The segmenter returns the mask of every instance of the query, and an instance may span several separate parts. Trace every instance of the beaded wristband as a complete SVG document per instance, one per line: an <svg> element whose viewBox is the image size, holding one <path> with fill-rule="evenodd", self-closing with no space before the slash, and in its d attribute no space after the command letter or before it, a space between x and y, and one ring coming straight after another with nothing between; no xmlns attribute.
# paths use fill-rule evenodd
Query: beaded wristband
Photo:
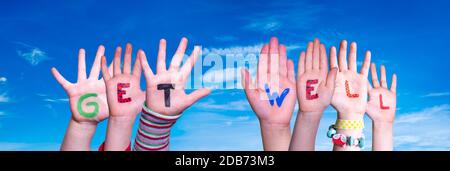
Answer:
<svg viewBox="0 0 450 171"><path fill-rule="evenodd" d="M362 149L364 148L365 144L365 138L363 134L360 138L358 138L341 134L337 134L337 132L335 126L336 125L331 125L327 133L327 137L332 138L332 141L334 145L337 145L342 147L349 146L356 146Z"/></svg>
<svg viewBox="0 0 450 171"><path fill-rule="evenodd" d="M359 129L364 129L364 121L362 120L346 120L338 119L335 126L336 129L354 129L358 130Z"/></svg>

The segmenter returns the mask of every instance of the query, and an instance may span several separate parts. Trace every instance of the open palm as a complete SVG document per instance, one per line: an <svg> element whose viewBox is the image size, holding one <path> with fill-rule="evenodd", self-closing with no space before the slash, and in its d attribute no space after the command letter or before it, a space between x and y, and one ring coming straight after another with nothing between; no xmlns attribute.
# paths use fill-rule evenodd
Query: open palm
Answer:
<svg viewBox="0 0 450 171"><path fill-rule="evenodd" d="M113 76L111 76L106 65L106 57L102 56L102 71L107 90L107 99L110 111L110 115L116 117L120 117L135 118L137 114L141 111L144 100L144 93L140 88L141 65L137 57L134 66L132 74L131 71L131 65L132 45L127 43L125 52L124 59L123 69L121 69L121 55L122 51L121 47L117 47L113 61Z"/></svg>
<svg viewBox="0 0 450 171"><path fill-rule="evenodd" d="M378 79L376 68L375 64L371 64L371 72L373 87L371 85L369 88L369 99L366 112L371 119L375 122L383 122L392 123L394 122L396 107L396 94L397 78L396 74L393 75L390 89L388 89L386 78L386 71L385 67L381 64L381 85Z"/></svg>
<svg viewBox="0 0 450 171"><path fill-rule="evenodd" d="M356 52L356 43L351 43L349 58L347 63L347 43L345 40L341 42L339 53L339 71L337 74L335 84L335 88L332 100L332 105L339 113L341 119L361 119L366 109L367 101L367 87L368 83L367 79L370 62L370 57L371 55L369 51L366 54L363 65L359 74L357 71ZM331 63L330 61L332 67L338 67L338 63L336 55L336 50L333 46L330 53Z"/></svg>
<svg viewBox="0 0 450 171"><path fill-rule="evenodd" d="M186 61L180 69L181 63L183 59L187 45L188 40L184 37L180 43L168 70L166 68L166 42L163 38L160 42L157 65L157 74L154 75L147 61L146 54L142 51L138 52L140 57L146 80L146 105L152 110L158 113L166 115L177 115L183 112L187 108L210 93L210 90L205 88L199 89L190 94L186 94L184 89L186 80L188 79L192 69L200 53L200 47L196 46L193 51L190 57Z"/></svg>
<svg viewBox="0 0 450 171"><path fill-rule="evenodd" d="M66 80L59 72L56 68L52 68L51 72L55 78L59 83L65 90L69 97L70 108L72 113L72 117L75 121L80 122L93 122L98 123L109 117L109 112L107 103L106 98L106 92L105 85L103 81L98 79L100 71L100 59L104 54L105 48L101 45L98 50L88 79L86 76L85 53L85 49L80 49L78 59L78 78L77 83L73 84Z"/></svg>
<svg viewBox="0 0 450 171"><path fill-rule="evenodd" d="M295 77L294 70L294 66L292 60L287 60L286 49L285 45L279 45L277 38L272 38L269 45L264 45L261 51L260 57L259 57L256 82L253 82L247 69L241 69L243 87L244 87L246 95L252 108L262 122L273 124L289 125L296 101ZM268 96L274 94L272 93L277 93L278 97L276 100L274 96L271 100Z"/></svg>

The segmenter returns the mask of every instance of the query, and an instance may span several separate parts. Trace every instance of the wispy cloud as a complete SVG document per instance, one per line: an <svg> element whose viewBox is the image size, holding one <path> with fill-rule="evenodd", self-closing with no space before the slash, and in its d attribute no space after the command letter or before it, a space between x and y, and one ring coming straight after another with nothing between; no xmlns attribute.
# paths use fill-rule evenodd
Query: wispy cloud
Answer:
<svg viewBox="0 0 450 171"><path fill-rule="evenodd" d="M21 42L12 42L17 45L17 51L16 51L19 57L21 57L31 64L33 66L35 66L42 62L46 60L50 60L46 52L37 47Z"/></svg>
<svg viewBox="0 0 450 171"><path fill-rule="evenodd" d="M232 101L225 103L219 103L215 101L216 100L210 98L205 102L201 102L196 105L197 108L205 110L220 110L239 111L251 111L251 108L247 100L246 99L242 100Z"/></svg>
<svg viewBox="0 0 450 171"><path fill-rule="evenodd" d="M8 93L2 93L4 94L0 94L0 103L3 102L9 102L10 100L10 99L7 94Z"/></svg>
<svg viewBox="0 0 450 171"><path fill-rule="evenodd" d="M6 77L0 77L0 84L4 83L8 80L7 79Z"/></svg>
<svg viewBox="0 0 450 171"><path fill-rule="evenodd" d="M47 99L43 99L43 101L50 102L58 103L61 102L67 102L70 100L67 98L63 98L57 99L45 98Z"/></svg>
<svg viewBox="0 0 450 171"><path fill-rule="evenodd" d="M236 55L241 55L245 56L249 54L258 55L259 55L261 49L263 45L262 43L260 44L251 45L245 46L234 46L223 48L203 48L202 53L205 55L207 55L211 53L216 54L221 56Z"/></svg>
<svg viewBox="0 0 450 171"><path fill-rule="evenodd" d="M5 112L1 111L0 112L0 117L3 116L7 115L6 114Z"/></svg>
<svg viewBox="0 0 450 171"><path fill-rule="evenodd" d="M396 119L396 123L399 124L404 123L408 123L410 124L426 120L427 120L437 116L435 116L433 115L440 114L450 114L450 106L448 105L442 105L438 106L432 106L434 107L424 109L421 111L416 112L408 113L403 114Z"/></svg>
<svg viewBox="0 0 450 171"><path fill-rule="evenodd" d="M450 94L450 92L433 92L435 93L431 93L421 96L424 97L436 97L449 96Z"/></svg>

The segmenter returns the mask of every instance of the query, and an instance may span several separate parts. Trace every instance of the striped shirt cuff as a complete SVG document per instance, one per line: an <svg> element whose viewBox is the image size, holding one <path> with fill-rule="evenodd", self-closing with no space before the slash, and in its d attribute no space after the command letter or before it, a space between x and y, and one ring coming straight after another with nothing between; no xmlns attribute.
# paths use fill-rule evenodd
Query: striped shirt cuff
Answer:
<svg viewBox="0 0 450 171"><path fill-rule="evenodd" d="M170 131L172 127L175 123L177 119L181 116L181 114L173 116L169 116L160 114L155 112L150 109L144 103L142 113L139 124L138 132L137 133L133 150L138 151L169 151L169 145Z"/></svg>

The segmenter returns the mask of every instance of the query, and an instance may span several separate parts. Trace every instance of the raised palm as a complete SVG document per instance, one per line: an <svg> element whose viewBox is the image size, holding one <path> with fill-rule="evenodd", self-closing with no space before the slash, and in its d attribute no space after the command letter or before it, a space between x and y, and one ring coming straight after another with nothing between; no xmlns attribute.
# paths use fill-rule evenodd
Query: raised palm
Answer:
<svg viewBox="0 0 450 171"><path fill-rule="evenodd" d="M397 76L394 74L392 77L391 87L392 88L388 89L386 76L386 72L385 67L381 64L381 85L378 78L375 64L371 64L371 72L373 88L371 85L369 88L369 99L366 111L369 117L374 121L382 122L393 123L395 117L396 105L396 94Z"/></svg>
<svg viewBox="0 0 450 171"><path fill-rule="evenodd" d="M200 47L196 46L191 55L186 61L180 69L180 66L184 56L188 40L184 37L180 43L178 48L173 58L169 70L166 69L166 42L163 38L160 42L157 65L157 74L154 75L147 61L146 54L142 51L138 52L146 80L146 105L152 110L158 113L166 115L177 115L183 112L187 108L210 93L210 89L203 88L195 91L190 94L186 94L184 88L186 80L188 79L192 69L200 53Z"/></svg>
<svg viewBox="0 0 450 171"><path fill-rule="evenodd" d="M339 53L339 71L336 77L334 94L332 100L332 105L339 113L341 119L361 119L366 109L367 101L367 87L368 83L367 79L368 71L370 63L370 52L368 51L364 60L360 73L357 72L356 51L356 43L352 43L350 48L350 52L347 67L347 43L345 40L341 42ZM331 63L330 61L332 67L337 67L338 65L335 48L333 47L331 51Z"/></svg>
<svg viewBox="0 0 450 171"><path fill-rule="evenodd" d="M90 72L89 79L86 75L85 54L85 49L80 49L78 59L78 78L77 83L71 83L64 78L59 72L56 68L52 68L51 72L55 78L59 83L65 90L69 97L70 108L72 113L72 117L74 121L81 122L93 122L98 123L109 117L109 111L106 99L106 92L105 85L103 81L98 79L100 71L100 60L104 53L105 49L103 46L99 46L93 65Z"/></svg>
<svg viewBox="0 0 450 171"><path fill-rule="evenodd" d="M110 111L110 115L116 117L126 117L135 118L137 114L141 111L144 100L145 94L140 88L141 65L137 57L135 63L132 74L131 71L131 63L132 45L127 43L124 59L123 69L121 69L121 61L120 63L122 49L119 46L116 50L115 55L113 61L113 76L110 75L106 66L106 58L102 56L102 71L107 90L107 99L109 106Z"/></svg>
<svg viewBox="0 0 450 171"><path fill-rule="evenodd" d="M330 72L328 72L328 64L326 54L325 46L317 39L312 43L311 41L308 45L307 52L303 52L300 54L298 74L297 83L297 97L299 101L300 105L300 111L305 112L322 112L330 104L334 89L334 83L336 75L337 69L334 69Z"/></svg>
<svg viewBox="0 0 450 171"><path fill-rule="evenodd" d="M248 100L252 108L262 122L273 124L289 125L296 101L295 77L294 70L294 66L292 60L287 60L286 49L285 45L279 45L277 38L272 38L269 45L264 45L261 51L258 63L257 76L256 82L253 82L247 69L242 69L242 82ZM271 103L266 89L269 88L270 94L277 92L279 99L272 98L272 103Z"/></svg>

